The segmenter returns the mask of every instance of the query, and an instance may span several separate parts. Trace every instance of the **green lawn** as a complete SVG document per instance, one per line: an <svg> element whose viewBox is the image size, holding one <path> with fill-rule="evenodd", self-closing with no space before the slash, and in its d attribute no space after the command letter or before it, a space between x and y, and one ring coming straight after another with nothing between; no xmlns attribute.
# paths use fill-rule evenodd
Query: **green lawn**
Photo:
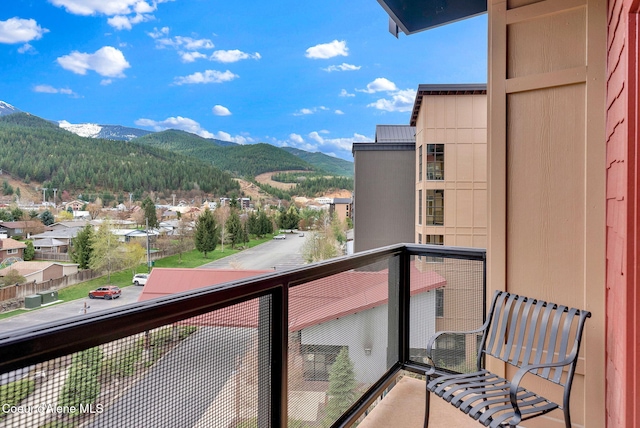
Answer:
<svg viewBox="0 0 640 428"><path fill-rule="evenodd" d="M133 271L128 270L111 273L110 278L106 275L61 289L58 292L59 300L66 302L82 298L87 297L89 291L101 286L108 285L115 285L122 288L132 285ZM225 251L221 251L220 245L214 252L208 253L205 259L202 254L196 250L183 253L180 262L180 255L175 255L160 259L154 262L154 267L171 268L195 268L227 256L237 253L242 250L235 249L231 250L231 245L225 245ZM261 239L254 239L249 242L248 248L250 248L271 240L273 235L269 235ZM0 319L6 318L24 313L29 311L20 309L0 314ZM142 264L136 269L136 273L147 272L146 264Z"/></svg>

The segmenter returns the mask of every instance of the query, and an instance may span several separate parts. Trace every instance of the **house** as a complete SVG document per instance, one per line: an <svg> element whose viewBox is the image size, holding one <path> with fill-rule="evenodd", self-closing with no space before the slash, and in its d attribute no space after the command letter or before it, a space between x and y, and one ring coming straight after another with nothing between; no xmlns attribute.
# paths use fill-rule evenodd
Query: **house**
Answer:
<svg viewBox="0 0 640 428"><path fill-rule="evenodd" d="M24 250L27 246L22 242L17 241L11 238L4 239L0 239L0 262L10 258L17 258L22 259L24 255Z"/></svg>
<svg viewBox="0 0 640 428"><path fill-rule="evenodd" d="M82 211L84 207L89 203L81 200L72 200L74 201L67 202L63 205L65 210L67 211L71 210L72 211Z"/></svg>
<svg viewBox="0 0 640 428"><path fill-rule="evenodd" d="M329 368L343 347L348 347L356 372L356 378L361 382L371 384L377 380L377 373L386 371L387 357L387 339L389 276L388 268L376 271L349 271L296 286L291 290L289 323L290 347L297 348L303 379L309 381L327 381ZM231 270L154 268L139 298L142 301L274 272L270 270ZM411 269L416 280L412 281L410 289L412 310L419 315L412 320L411 343L418 353L426 347L425 340L435 331L436 313L436 297L432 290L445 287L447 281L436 272L419 272L414 263ZM257 328L258 299L253 299L241 305L191 319L183 322L190 325L207 326L248 327ZM336 287L336 284L349 284L344 287Z"/></svg>
<svg viewBox="0 0 640 428"><path fill-rule="evenodd" d="M54 230L48 231L32 236L33 244L35 249L41 251L47 251L57 253L67 253L72 244L72 240L85 226L73 226L75 227L62 226L58 225Z"/></svg>
<svg viewBox="0 0 640 428"><path fill-rule="evenodd" d="M42 222L35 220L26 220L24 221L0 222L0 235L4 234L8 237L18 237L22 239L29 239L31 235L43 232L46 229Z"/></svg>
<svg viewBox="0 0 640 428"><path fill-rule="evenodd" d="M639 239L640 213L638 209L640 154L639 100L640 88L638 28L640 4L637 0L526 1L456 1L378 0L389 15L392 32L410 34L487 12L488 16L487 167L488 220L487 224L488 292L503 290L587 309L593 314L587 323L579 365L573 389L571 410L573 422L584 427L640 427L640 347ZM538 421L527 422L527 426L560 426L553 414ZM489 370L512 374L504 365L491 363Z"/></svg>
<svg viewBox="0 0 640 428"><path fill-rule="evenodd" d="M351 215L354 223L354 251L358 252L401 242L414 242L415 228L415 128L407 125L377 125L376 129L375 142L353 143L352 148L354 159L354 203Z"/></svg>
<svg viewBox="0 0 640 428"><path fill-rule="evenodd" d="M15 270L26 279L26 282L34 282L38 283L47 281L51 279L55 279L78 273L78 264L63 264L55 262L41 261L23 261L14 263L9 267L0 270L0 276L5 276L9 270Z"/></svg>

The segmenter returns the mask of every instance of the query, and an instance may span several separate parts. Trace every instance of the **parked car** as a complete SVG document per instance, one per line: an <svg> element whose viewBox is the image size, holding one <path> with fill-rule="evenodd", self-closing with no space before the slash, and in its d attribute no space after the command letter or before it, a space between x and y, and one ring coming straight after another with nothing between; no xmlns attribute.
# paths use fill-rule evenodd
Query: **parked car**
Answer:
<svg viewBox="0 0 640 428"><path fill-rule="evenodd" d="M132 283L137 286L140 285L145 285L148 279L149 275L150 274L139 273L141 274L136 274L133 276Z"/></svg>
<svg viewBox="0 0 640 428"><path fill-rule="evenodd" d="M276 235L272 238L277 240L286 239L286 236L283 234L278 234L280 235Z"/></svg>
<svg viewBox="0 0 640 428"><path fill-rule="evenodd" d="M106 286L104 287L100 287L94 290L91 290L88 295L91 299L97 298L101 298L109 300L120 297L121 291L119 287L115 286Z"/></svg>

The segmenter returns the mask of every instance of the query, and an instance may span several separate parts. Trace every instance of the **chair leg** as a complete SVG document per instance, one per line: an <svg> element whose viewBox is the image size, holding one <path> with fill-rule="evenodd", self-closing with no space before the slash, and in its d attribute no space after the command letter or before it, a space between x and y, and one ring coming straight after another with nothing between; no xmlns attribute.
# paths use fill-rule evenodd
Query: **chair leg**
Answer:
<svg viewBox="0 0 640 428"><path fill-rule="evenodd" d="M425 407L425 411L424 428L428 428L429 423L430 405L430 394L431 394L428 388L424 388L426 389ZM426 381L427 385L428 383L430 379L431 378L427 377Z"/></svg>

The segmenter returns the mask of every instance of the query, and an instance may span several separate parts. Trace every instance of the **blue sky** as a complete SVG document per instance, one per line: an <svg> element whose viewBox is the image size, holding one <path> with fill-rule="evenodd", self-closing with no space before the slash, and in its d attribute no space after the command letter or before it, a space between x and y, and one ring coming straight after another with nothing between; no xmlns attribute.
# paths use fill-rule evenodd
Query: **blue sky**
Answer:
<svg viewBox="0 0 640 428"><path fill-rule="evenodd" d="M0 11L0 99L22 110L47 119L74 123L114 124L151 130L180 129L204 136L247 144L265 142L278 146L291 146L352 160L351 145L354 141L373 141L376 124L408 124L417 86L424 83L485 83L487 72L487 18L482 16L397 39L388 33L388 16L375 0L276 1L158 0L5 0Z"/></svg>

